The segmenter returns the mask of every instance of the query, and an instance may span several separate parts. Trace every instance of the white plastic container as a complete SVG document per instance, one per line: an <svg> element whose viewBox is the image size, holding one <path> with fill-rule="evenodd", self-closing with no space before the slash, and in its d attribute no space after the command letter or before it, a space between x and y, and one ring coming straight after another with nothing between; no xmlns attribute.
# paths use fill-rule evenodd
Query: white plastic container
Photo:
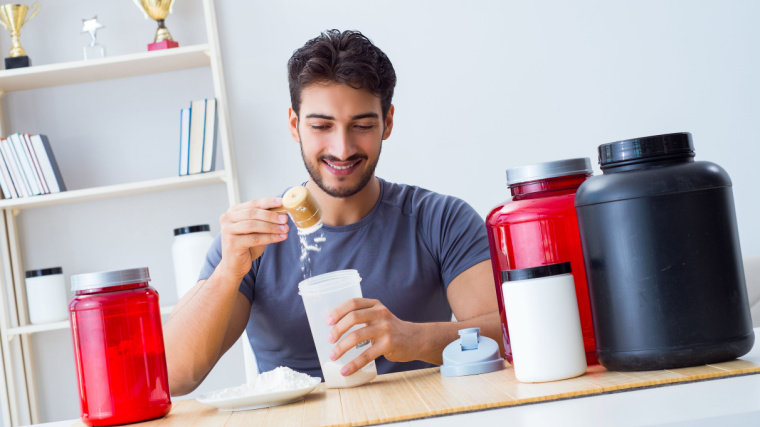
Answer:
<svg viewBox="0 0 760 427"><path fill-rule="evenodd" d="M213 237L210 232L210 228L208 224L198 225L178 228L174 229L174 242L172 246L173 263L178 296L180 299L197 283L200 272L205 261L206 255L213 242Z"/></svg>
<svg viewBox="0 0 760 427"><path fill-rule="evenodd" d="M305 280L299 283L299 293L302 297L325 381L327 388L341 388L357 386L365 383L375 378L377 374L374 360L350 376L343 376L340 372L342 368L366 350L372 346L368 340L358 344L337 360L333 361L328 357L335 344L328 343L328 337L333 326L327 325L326 320L330 312L342 303L350 299L362 297L360 284L361 278L356 270L342 270L316 276ZM355 324L344 336L364 326Z"/></svg>
<svg viewBox="0 0 760 427"><path fill-rule="evenodd" d="M29 310L29 319L32 324L41 324L62 321L68 319L68 307L69 301L67 293L66 286L61 267L55 267L43 269L26 271L25 275L25 279L27 302Z"/></svg>
<svg viewBox="0 0 760 427"><path fill-rule="evenodd" d="M502 290L513 355L513 363L516 378L522 382L529 383L553 381L576 377L585 373L586 367L586 359L573 278L570 267L570 262L508 271L502 286Z"/></svg>

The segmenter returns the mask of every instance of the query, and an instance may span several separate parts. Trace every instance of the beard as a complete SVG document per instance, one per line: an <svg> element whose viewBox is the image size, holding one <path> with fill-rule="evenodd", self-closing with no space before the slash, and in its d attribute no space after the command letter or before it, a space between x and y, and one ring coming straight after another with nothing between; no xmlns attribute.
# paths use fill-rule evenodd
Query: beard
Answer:
<svg viewBox="0 0 760 427"><path fill-rule="evenodd" d="M303 148L303 144L300 144L302 157L305 166L311 178L320 189L330 196L337 198L348 198L358 193L366 187L373 177L380 154L380 150L374 162L369 162L368 155L359 154L355 154L346 159L339 159L333 156L325 155L318 157L316 163L312 162L304 155ZM346 188L338 188L328 187L325 183L319 166L324 160L331 161L357 161L362 160L367 162L367 167L361 176L358 183L355 186ZM381 141L380 147L383 146Z"/></svg>

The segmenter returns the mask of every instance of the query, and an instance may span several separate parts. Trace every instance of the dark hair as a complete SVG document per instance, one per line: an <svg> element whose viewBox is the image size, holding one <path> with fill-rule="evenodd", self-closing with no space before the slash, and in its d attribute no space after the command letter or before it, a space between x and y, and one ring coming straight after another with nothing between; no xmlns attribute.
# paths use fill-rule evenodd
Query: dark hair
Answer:
<svg viewBox="0 0 760 427"><path fill-rule="evenodd" d="M341 31L333 29L325 31L315 38L310 40L302 47L295 51L288 62L288 77L292 109L299 115L302 89L311 84L339 83L348 85L355 89L367 89L381 100L383 119L389 110L396 82L396 76L392 65L387 56L366 37L357 31Z"/></svg>

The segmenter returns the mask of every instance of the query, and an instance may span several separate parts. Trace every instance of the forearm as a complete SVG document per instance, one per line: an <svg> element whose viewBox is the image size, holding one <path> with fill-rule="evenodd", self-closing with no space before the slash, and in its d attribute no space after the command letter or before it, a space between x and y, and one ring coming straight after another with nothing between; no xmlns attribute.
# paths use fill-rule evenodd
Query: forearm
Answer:
<svg viewBox="0 0 760 427"><path fill-rule="evenodd" d="M173 395L184 395L195 389L205 377L221 355L224 339L227 332L237 295L240 279L226 274L225 269L220 265L207 280L197 285L178 303L164 327L164 332L170 387Z"/></svg>
<svg viewBox="0 0 760 427"><path fill-rule="evenodd" d="M498 312L492 312L465 320L453 322L419 323L414 326L416 330L416 343L419 347L418 357L414 358L430 363L438 365L442 364L442 354L445 347L452 342L459 338L458 331L462 329L477 327L481 329L481 334L495 340L498 344L500 349L500 354L504 354L504 346L502 336L499 316Z"/></svg>

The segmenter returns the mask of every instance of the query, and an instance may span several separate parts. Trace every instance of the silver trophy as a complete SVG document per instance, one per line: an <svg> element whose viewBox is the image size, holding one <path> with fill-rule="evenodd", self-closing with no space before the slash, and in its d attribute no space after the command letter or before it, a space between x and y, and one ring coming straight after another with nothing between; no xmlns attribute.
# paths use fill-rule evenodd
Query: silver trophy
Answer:
<svg viewBox="0 0 760 427"><path fill-rule="evenodd" d="M97 15L92 18L88 19L82 19L83 23L82 33L89 33L91 37L91 40L89 44L83 47L83 55L85 60L105 57L105 47L98 43L96 36L99 29L106 28L97 21Z"/></svg>

